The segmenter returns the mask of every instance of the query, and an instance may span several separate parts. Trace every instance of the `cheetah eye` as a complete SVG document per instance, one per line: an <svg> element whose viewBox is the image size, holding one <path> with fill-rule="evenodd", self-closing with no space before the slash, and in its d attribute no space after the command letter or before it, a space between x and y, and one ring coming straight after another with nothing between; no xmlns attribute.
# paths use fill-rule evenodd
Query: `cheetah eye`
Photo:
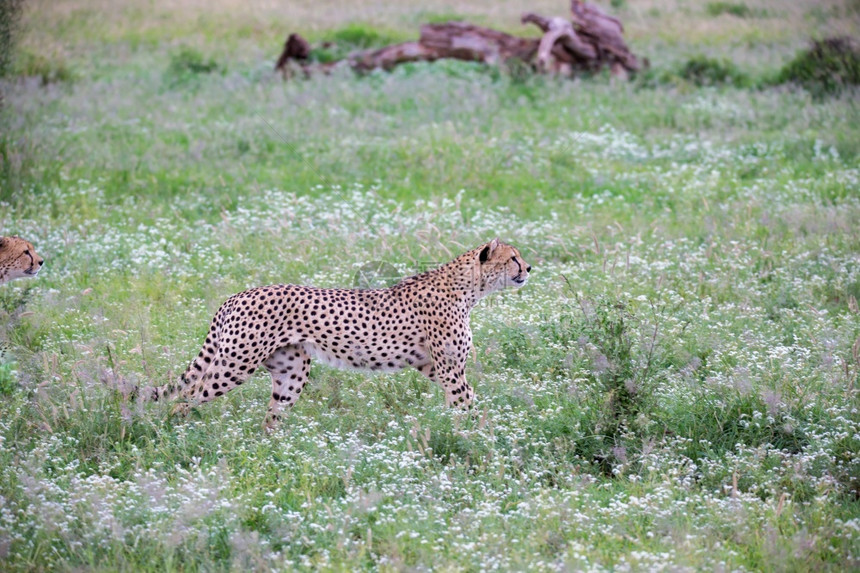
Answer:
<svg viewBox="0 0 860 573"><path fill-rule="evenodd" d="M517 263L517 258L515 255L513 258L512 256L512 261L516 263Z"/></svg>

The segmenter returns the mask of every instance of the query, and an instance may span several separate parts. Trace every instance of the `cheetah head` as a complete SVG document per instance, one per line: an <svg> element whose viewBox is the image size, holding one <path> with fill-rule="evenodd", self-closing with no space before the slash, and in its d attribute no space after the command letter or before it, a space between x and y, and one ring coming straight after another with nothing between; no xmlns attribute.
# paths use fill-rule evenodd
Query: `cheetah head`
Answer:
<svg viewBox="0 0 860 573"><path fill-rule="evenodd" d="M43 258L37 254L32 244L24 239L16 236L0 237L0 283L17 278L35 276L43 265Z"/></svg>
<svg viewBox="0 0 860 573"><path fill-rule="evenodd" d="M503 243L497 238L477 249L481 278L481 290L486 293L494 292L507 287L520 288L527 282L531 266L525 262L519 251L513 246Z"/></svg>

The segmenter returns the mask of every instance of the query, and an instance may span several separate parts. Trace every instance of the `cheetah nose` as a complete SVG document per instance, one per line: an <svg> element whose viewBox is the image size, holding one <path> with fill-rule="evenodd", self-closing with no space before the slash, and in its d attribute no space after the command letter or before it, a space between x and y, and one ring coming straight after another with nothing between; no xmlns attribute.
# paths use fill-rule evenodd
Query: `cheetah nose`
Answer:
<svg viewBox="0 0 860 573"><path fill-rule="evenodd" d="M530 272L532 267L529 264L526 268L526 272L528 273Z"/></svg>

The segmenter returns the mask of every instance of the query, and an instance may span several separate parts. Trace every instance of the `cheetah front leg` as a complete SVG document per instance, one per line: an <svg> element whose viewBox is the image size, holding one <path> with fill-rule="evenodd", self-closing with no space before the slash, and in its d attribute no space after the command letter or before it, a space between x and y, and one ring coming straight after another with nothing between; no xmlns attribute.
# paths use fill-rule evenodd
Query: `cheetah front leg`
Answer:
<svg viewBox="0 0 860 573"><path fill-rule="evenodd" d="M277 426L281 418L280 412L284 407L291 408L297 401L307 381L310 368L310 358L304 348L293 345L279 348L268 357L264 363L272 378L272 394L264 424L265 430L270 431Z"/></svg>
<svg viewBox="0 0 860 573"><path fill-rule="evenodd" d="M437 348L431 348L432 362L417 368L419 371L430 379L440 384L445 393L447 406L457 406L464 409L470 406L475 396L475 392L465 379L465 369L468 353L468 345L455 345L449 342Z"/></svg>

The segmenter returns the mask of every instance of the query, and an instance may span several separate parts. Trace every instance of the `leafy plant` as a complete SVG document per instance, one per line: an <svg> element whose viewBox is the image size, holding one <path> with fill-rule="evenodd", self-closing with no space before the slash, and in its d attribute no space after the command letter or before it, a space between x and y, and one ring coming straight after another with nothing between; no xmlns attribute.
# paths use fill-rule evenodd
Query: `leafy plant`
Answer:
<svg viewBox="0 0 860 573"><path fill-rule="evenodd" d="M678 73L680 77L698 86L731 84L742 87L750 85L750 78L737 68L735 64L728 60L711 58L701 55L690 58L681 68Z"/></svg>
<svg viewBox="0 0 860 573"><path fill-rule="evenodd" d="M716 17L724 14L728 14L740 18L746 18L754 15L754 11L745 4L721 1L711 2L706 5L706 12L709 16Z"/></svg>
<svg viewBox="0 0 860 573"><path fill-rule="evenodd" d="M801 85L816 96L841 93L844 89L860 84L860 51L855 40L848 37L835 37L814 42L810 49L802 52L782 68L777 77L777 83L795 83Z"/></svg>
<svg viewBox="0 0 860 573"><path fill-rule="evenodd" d="M179 50L171 54L169 63L166 74L169 84L174 85L187 82L198 76L221 71L222 67L212 58L206 58L199 50L186 46L182 46Z"/></svg>
<svg viewBox="0 0 860 573"><path fill-rule="evenodd" d="M0 396L7 396L12 394L18 385L18 373L13 362L7 361L5 356L0 356Z"/></svg>
<svg viewBox="0 0 860 573"><path fill-rule="evenodd" d="M346 58L351 52L386 46L403 40L402 36L379 30L366 24L354 23L323 35L320 43L311 50L310 58L315 62L326 63Z"/></svg>
<svg viewBox="0 0 860 573"><path fill-rule="evenodd" d="M396 43L400 38L367 25L355 23L334 31L328 39L333 42L358 48L363 49Z"/></svg>

